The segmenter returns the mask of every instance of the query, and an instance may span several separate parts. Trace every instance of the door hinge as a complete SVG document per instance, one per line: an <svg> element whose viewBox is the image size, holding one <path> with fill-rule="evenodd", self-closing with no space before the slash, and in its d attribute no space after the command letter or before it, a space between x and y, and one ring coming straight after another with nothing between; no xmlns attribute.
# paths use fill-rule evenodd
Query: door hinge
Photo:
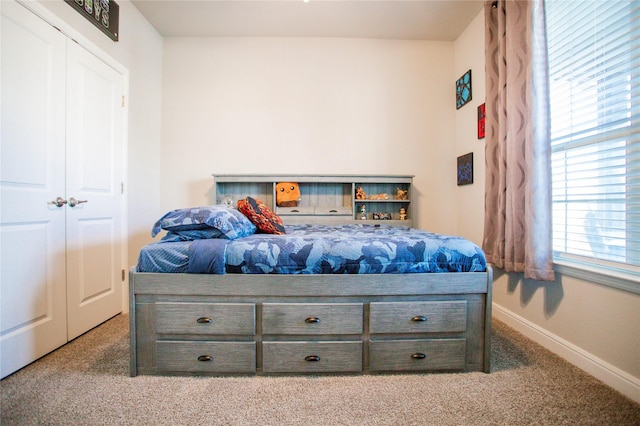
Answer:
<svg viewBox="0 0 640 426"><path fill-rule="evenodd" d="M124 194L124 184L125 183L121 182L121 194Z"/></svg>
<svg viewBox="0 0 640 426"><path fill-rule="evenodd" d="M121 272L121 278L124 283L125 280L125 269L122 269Z"/></svg>
<svg viewBox="0 0 640 426"><path fill-rule="evenodd" d="M125 97L126 96L122 95L122 107L126 106L125 105Z"/></svg>

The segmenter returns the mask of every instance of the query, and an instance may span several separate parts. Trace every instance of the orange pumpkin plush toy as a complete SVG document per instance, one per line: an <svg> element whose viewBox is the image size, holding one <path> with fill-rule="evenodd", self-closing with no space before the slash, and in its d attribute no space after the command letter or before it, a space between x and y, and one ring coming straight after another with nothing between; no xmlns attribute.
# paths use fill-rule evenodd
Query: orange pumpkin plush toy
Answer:
<svg viewBox="0 0 640 426"><path fill-rule="evenodd" d="M298 183L288 182L281 182L276 184L276 205L280 207L296 207L301 197L300 191Z"/></svg>

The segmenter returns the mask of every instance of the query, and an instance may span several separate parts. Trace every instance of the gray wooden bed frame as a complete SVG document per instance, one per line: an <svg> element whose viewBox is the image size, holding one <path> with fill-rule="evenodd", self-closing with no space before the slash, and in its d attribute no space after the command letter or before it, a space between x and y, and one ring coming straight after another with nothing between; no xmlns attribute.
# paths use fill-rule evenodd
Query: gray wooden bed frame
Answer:
<svg viewBox="0 0 640 426"><path fill-rule="evenodd" d="M238 374L422 372L433 371L490 371L491 304L492 270L486 272L422 274L328 275L247 275L237 274L213 275L143 273L130 272L130 374L182 374L215 375Z"/></svg>
<svg viewBox="0 0 640 426"><path fill-rule="evenodd" d="M317 275L253 275L237 274L209 275L166 273L137 273L133 267L129 274L130 300L130 375L244 375L267 374L363 374L397 372L464 371L490 371L492 270L489 266L486 272L408 274ZM393 190L398 184L411 191L412 177L323 176L319 191L330 193L352 215L339 220L350 224L358 210L354 198L356 186L371 183L369 188ZM230 188L243 192L245 183L265 193L249 193L273 203L276 181L313 182L316 176L226 176L216 178L215 190L220 194L229 194ZM316 223L336 223L336 217L320 215L311 218L295 217L296 223L309 219ZM394 200L378 206L395 212L400 203ZM333 183L347 192L336 197ZM316 194L312 199L327 203L328 198ZM389 221L411 225L409 221Z"/></svg>

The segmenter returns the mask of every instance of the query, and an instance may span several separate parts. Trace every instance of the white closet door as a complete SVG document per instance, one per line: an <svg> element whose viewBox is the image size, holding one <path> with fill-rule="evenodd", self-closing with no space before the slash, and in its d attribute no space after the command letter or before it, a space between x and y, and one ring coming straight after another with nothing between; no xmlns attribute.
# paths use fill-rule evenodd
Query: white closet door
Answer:
<svg viewBox="0 0 640 426"><path fill-rule="evenodd" d="M4 377L65 343L67 339L65 256L65 205L58 207L49 203L58 197L65 198L65 36L21 6L13 2L1 1L1 93L0 247L0 373Z"/></svg>
<svg viewBox="0 0 640 426"><path fill-rule="evenodd" d="M123 155L123 76L105 63L75 43L69 40L67 50L67 176L66 184L68 205L67 210L67 292L68 338L72 339L122 311L122 257L123 197L122 193Z"/></svg>

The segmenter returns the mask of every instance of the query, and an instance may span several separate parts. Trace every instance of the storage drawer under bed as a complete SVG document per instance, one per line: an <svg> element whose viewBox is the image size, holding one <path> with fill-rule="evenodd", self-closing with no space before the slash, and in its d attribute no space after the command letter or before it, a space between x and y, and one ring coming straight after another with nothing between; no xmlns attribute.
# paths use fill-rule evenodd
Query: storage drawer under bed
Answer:
<svg viewBox="0 0 640 426"><path fill-rule="evenodd" d="M423 371L446 370L463 370L465 366L466 340L462 338L454 339L423 339L405 340L372 340L369 344L369 366L371 371Z"/></svg>
<svg viewBox="0 0 640 426"><path fill-rule="evenodd" d="M263 303L262 308L262 334L304 335L337 334L343 335L350 334L361 334L363 330L363 303Z"/></svg>
<svg viewBox="0 0 640 426"><path fill-rule="evenodd" d="M158 371L163 372L224 373L256 373L256 342L240 342L182 341L156 341L156 363Z"/></svg>
<svg viewBox="0 0 640 426"><path fill-rule="evenodd" d="M374 334L393 333L425 333L448 332L464 332L467 327L467 300L454 300L449 301L403 302L373 302L370 306L370 333Z"/></svg>
<svg viewBox="0 0 640 426"><path fill-rule="evenodd" d="M255 335L255 304L249 303L192 303L170 302L156 302L155 307L155 332L161 334L226 335Z"/></svg>
<svg viewBox="0 0 640 426"><path fill-rule="evenodd" d="M284 342L276 341L262 342L263 352L263 372L268 373L311 373L334 372L362 372L362 341L288 341Z"/></svg>

